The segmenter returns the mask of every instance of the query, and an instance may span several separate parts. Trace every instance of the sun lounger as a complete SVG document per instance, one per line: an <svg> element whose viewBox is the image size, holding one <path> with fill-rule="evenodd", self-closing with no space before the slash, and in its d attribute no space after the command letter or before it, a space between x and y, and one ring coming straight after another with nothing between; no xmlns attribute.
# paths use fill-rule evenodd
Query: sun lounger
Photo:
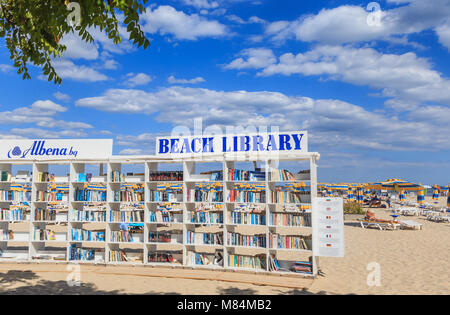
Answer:
<svg viewBox="0 0 450 315"><path fill-rule="evenodd" d="M406 229L415 229L422 230L422 224L418 223L414 221L408 220L401 220L403 221L399 221L401 228Z"/></svg>
<svg viewBox="0 0 450 315"><path fill-rule="evenodd" d="M399 208L398 211L400 214L405 215L413 215L415 216L419 214L419 210L417 208L411 207L405 207L403 208Z"/></svg>
<svg viewBox="0 0 450 315"><path fill-rule="evenodd" d="M375 227L381 230L389 230L387 229L395 230L402 225L398 224L400 223L390 222L380 222L368 220L361 219L363 220L360 220L360 224L362 228Z"/></svg>
<svg viewBox="0 0 450 315"><path fill-rule="evenodd" d="M375 227L381 230L385 230L390 229L395 230L400 226L399 222L390 220L379 219L375 217L374 213L369 210L369 211L366 212L366 216L364 218L360 220L360 224L362 228L373 227Z"/></svg>
<svg viewBox="0 0 450 315"><path fill-rule="evenodd" d="M450 217L449 215L445 215L439 212L435 211L431 211L426 215L427 220L437 222L450 222Z"/></svg>

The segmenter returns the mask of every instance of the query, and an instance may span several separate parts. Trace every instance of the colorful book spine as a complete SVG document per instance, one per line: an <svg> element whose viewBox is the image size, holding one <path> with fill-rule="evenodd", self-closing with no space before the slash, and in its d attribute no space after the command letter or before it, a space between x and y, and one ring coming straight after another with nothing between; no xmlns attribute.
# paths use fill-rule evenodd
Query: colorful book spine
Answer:
<svg viewBox="0 0 450 315"><path fill-rule="evenodd" d="M26 214L24 210L20 209L15 210L5 209L1 208L3 209L0 209L0 221L22 221L26 220Z"/></svg>
<svg viewBox="0 0 450 315"><path fill-rule="evenodd" d="M102 191L85 189L78 189L78 187L75 191L74 196L74 200L77 201L98 202L102 201L106 201L106 191Z"/></svg>
<svg viewBox="0 0 450 315"><path fill-rule="evenodd" d="M269 239L269 247L276 249L283 249L304 250L310 250L307 241L310 237L291 235L270 234Z"/></svg>
<svg viewBox="0 0 450 315"><path fill-rule="evenodd" d="M264 235L245 235L237 233L232 232L228 232L227 235L227 244L231 246L259 247L264 248L266 247L266 236Z"/></svg>
<svg viewBox="0 0 450 315"><path fill-rule="evenodd" d="M103 231L95 231L80 229L72 229L71 233L72 239L72 241L83 241L104 242L105 240L105 232Z"/></svg>
<svg viewBox="0 0 450 315"><path fill-rule="evenodd" d="M311 225L311 214L309 213L295 214L275 213L271 213L270 215L270 219L269 224L273 226L301 226L310 227Z"/></svg>
<svg viewBox="0 0 450 315"><path fill-rule="evenodd" d="M239 268L256 269L262 269L264 270L266 268L265 259L258 256L235 255L234 255L232 255L234 254L228 255L228 266L231 267Z"/></svg>
<svg viewBox="0 0 450 315"><path fill-rule="evenodd" d="M188 217L188 222L192 223L213 224L222 224L223 222L223 213L219 212L204 212L190 211L187 213Z"/></svg>
<svg viewBox="0 0 450 315"><path fill-rule="evenodd" d="M83 221L90 222L106 222L106 211L100 211L82 210L78 210L74 209L73 212L73 219L74 221L83 222Z"/></svg>
<svg viewBox="0 0 450 315"><path fill-rule="evenodd" d="M265 225L266 223L266 216L262 214L258 214L241 212L232 211L230 217L231 215L230 220L232 224L236 224L255 225Z"/></svg>

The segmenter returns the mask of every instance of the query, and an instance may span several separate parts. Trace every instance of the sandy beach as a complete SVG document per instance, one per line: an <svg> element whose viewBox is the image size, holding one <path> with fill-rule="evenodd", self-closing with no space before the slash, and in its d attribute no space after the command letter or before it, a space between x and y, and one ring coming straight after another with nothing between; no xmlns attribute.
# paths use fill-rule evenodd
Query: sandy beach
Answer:
<svg viewBox="0 0 450 315"><path fill-rule="evenodd" d="M73 270L65 264L25 264L0 263L0 294L184 294L375 294L450 294L450 269L448 265L450 258L450 223L433 223L418 215L407 218L423 224L423 230L406 230L382 231L375 229L362 229L357 221L345 221L346 254L345 258L320 258L321 275L314 280L295 277L273 276L232 272L218 272L203 270L130 266L112 266L81 265L81 286L71 286L65 281ZM367 277L374 270L366 270L369 263L378 263L380 268L380 286L368 286ZM377 217L389 219L390 211L385 209L373 209ZM440 202L443 206L447 199L441 198Z"/></svg>

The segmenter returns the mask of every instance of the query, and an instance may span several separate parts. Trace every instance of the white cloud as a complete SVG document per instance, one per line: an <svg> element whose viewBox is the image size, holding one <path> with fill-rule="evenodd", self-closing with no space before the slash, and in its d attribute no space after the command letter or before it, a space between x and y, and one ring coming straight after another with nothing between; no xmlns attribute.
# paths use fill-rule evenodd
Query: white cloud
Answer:
<svg viewBox="0 0 450 315"><path fill-rule="evenodd" d="M168 83L173 84L196 84L201 83L206 81L201 77L197 77L192 79L178 79L171 75L168 79Z"/></svg>
<svg viewBox="0 0 450 315"><path fill-rule="evenodd" d="M295 55L291 53L282 54L277 62L268 63L274 59L269 57L265 66L263 62L259 67L263 70L258 75L267 76L279 74L289 76L295 74L299 74L307 76L326 76L330 79L337 80L357 85L366 85L383 91L383 96L417 102L426 101L432 101L450 104L450 81L442 77L439 72L433 70L431 65L426 59L418 57L412 52L399 55L391 54L382 54L371 48L355 48L347 46L319 46L309 51ZM239 58L226 67L234 69L258 68L257 63ZM265 53L270 57L270 52Z"/></svg>
<svg viewBox="0 0 450 315"><path fill-rule="evenodd" d="M124 149L119 152L119 154L128 155L137 155L142 154L143 151L140 149L133 149L127 148L129 149Z"/></svg>
<svg viewBox="0 0 450 315"><path fill-rule="evenodd" d="M196 88L171 87L155 92L148 92L137 90L109 90L102 96L81 99L76 102L77 106L89 107L104 111L146 114L156 114L156 121L176 125L192 126L194 119L201 117L205 126L279 126L281 130L290 130L307 129L311 135L311 143L322 149L329 149L339 142L340 149L391 150L437 150L450 145L450 124L445 120L440 119L436 111L443 110L432 106L423 113L426 117L417 117L412 114L405 119L397 117L393 114L371 112L359 106L337 100L312 99L307 97L289 96L281 93L264 91L259 92L237 91L227 92ZM127 139L121 138L121 145L131 148L135 137ZM433 139L424 146L423 139ZM142 141L150 139L144 135ZM436 133L438 127L440 132Z"/></svg>
<svg viewBox="0 0 450 315"><path fill-rule="evenodd" d="M130 87L133 87L141 85L145 85L152 81L152 79L149 75L142 73L135 74L133 73L128 73L127 75L128 79L126 80L124 84Z"/></svg>
<svg viewBox="0 0 450 315"><path fill-rule="evenodd" d="M226 18L232 22L239 24L263 24L267 23L266 21L260 18L255 16L251 16L248 20L245 20L238 16L233 14L229 15L227 15Z"/></svg>
<svg viewBox="0 0 450 315"><path fill-rule="evenodd" d="M71 97L69 95L62 93L58 91L59 92L55 92L53 95L56 99L62 101L66 102L70 101Z"/></svg>
<svg viewBox="0 0 450 315"><path fill-rule="evenodd" d="M439 42L449 50L450 53L450 19L445 23L436 28L436 32L439 38Z"/></svg>
<svg viewBox="0 0 450 315"><path fill-rule="evenodd" d="M182 0L182 2L186 5L192 6L197 8L198 9L214 9L218 7L219 7L219 3L217 1L211 0Z"/></svg>
<svg viewBox="0 0 450 315"><path fill-rule="evenodd" d="M65 45L67 48L65 52L62 55L63 58L74 59L79 59L94 60L99 57L98 44L94 43L88 43L82 40L77 34L69 33L61 39L61 44Z"/></svg>
<svg viewBox="0 0 450 315"><path fill-rule="evenodd" d="M226 69L253 69L264 68L275 63L277 60L272 50L263 48L252 48L250 49L246 49L242 51L239 55L243 56L234 60L229 64L223 67Z"/></svg>
<svg viewBox="0 0 450 315"><path fill-rule="evenodd" d="M85 129L94 128L88 123L59 120L53 119L56 115L67 111L67 108L48 100L38 100L28 107L20 107L10 111L0 112L0 124L35 124L36 126L50 128L59 128L67 130L80 129Z"/></svg>
<svg viewBox="0 0 450 315"><path fill-rule="evenodd" d="M53 131L45 129L35 128L14 128L10 130L10 133L22 136L22 137L41 138L56 138L73 137L78 138L82 137L86 137L86 133L83 131L71 130Z"/></svg>
<svg viewBox="0 0 450 315"><path fill-rule="evenodd" d="M75 65L72 61L68 60L60 59L62 60L54 60L52 64L54 67L58 75L63 79L68 79L77 81L90 82L106 81L109 78L105 75L87 66L82 65L82 66ZM40 79L46 80L46 78L41 76Z"/></svg>
<svg viewBox="0 0 450 315"><path fill-rule="evenodd" d="M373 40L387 40L394 36L417 33L429 29L433 29L441 24L450 14L450 2L446 0L423 1L419 0L409 1L388 1L397 4L403 3L401 6L388 10L382 10L381 17L381 24L377 26L372 26L367 23L368 14L373 14L361 6L344 5L331 9L322 9L318 14L302 16L298 19L293 21L277 21L267 25L266 35L278 41L293 38L298 40L310 42L315 41L328 44L336 44L356 42L367 42Z"/></svg>
<svg viewBox="0 0 450 315"><path fill-rule="evenodd" d="M5 73L10 71L14 68L10 65L6 64L0 64L0 72Z"/></svg>
<svg viewBox="0 0 450 315"><path fill-rule="evenodd" d="M203 37L223 37L228 35L227 27L217 21L207 19L197 14L193 14L189 15L177 10L170 6L160 6L153 10L149 7L146 13L141 17L143 22L143 30L147 33L153 34L158 33L162 35L172 35L175 39L192 40L196 40Z"/></svg>

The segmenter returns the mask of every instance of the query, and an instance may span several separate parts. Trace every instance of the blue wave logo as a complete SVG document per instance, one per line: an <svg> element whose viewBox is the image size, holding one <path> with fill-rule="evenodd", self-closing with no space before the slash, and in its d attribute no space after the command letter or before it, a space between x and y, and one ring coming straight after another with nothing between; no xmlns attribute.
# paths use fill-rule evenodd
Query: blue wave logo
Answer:
<svg viewBox="0 0 450 315"><path fill-rule="evenodd" d="M20 155L22 155L22 151L19 146L15 146L12 150L9 151L7 155L9 157L7 158L19 157L24 158Z"/></svg>
<svg viewBox="0 0 450 315"><path fill-rule="evenodd" d="M12 151L13 152L11 152L13 156L20 156L22 152L20 148L21 147L16 146Z"/></svg>

